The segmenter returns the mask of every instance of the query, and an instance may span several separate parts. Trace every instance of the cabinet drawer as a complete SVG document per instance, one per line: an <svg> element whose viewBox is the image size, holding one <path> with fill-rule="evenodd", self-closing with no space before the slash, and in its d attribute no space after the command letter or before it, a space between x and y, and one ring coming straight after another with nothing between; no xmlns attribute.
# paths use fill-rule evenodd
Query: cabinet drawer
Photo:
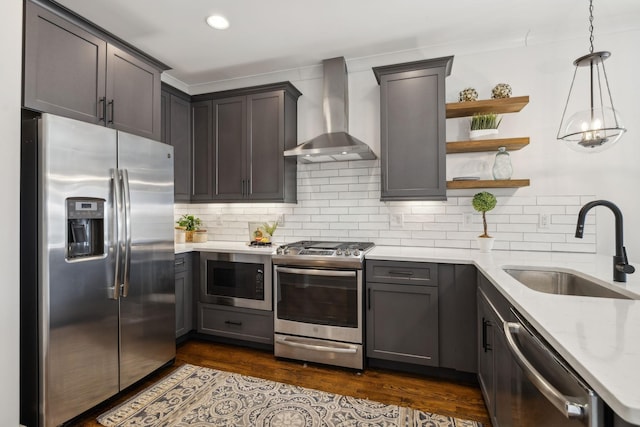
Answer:
<svg viewBox="0 0 640 427"><path fill-rule="evenodd" d="M437 286L437 272L438 266L434 263L421 263L398 261L367 261L366 266L366 280L369 282L378 282L417 285Z"/></svg>
<svg viewBox="0 0 640 427"><path fill-rule="evenodd" d="M179 273L187 271L187 270L190 266L190 258L188 254L177 254L175 257L175 274Z"/></svg>
<svg viewBox="0 0 640 427"><path fill-rule="evenodd" d="M221 306L208 304L199 304L199 319L198 332L218 336L268 344L273 344L273 312Z"/></svg>

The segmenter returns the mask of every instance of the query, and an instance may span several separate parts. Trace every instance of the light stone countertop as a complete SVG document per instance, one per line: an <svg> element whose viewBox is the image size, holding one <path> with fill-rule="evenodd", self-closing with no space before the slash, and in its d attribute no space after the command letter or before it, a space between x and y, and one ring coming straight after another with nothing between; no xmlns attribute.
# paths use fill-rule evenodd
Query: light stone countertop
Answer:
<svg viewBox="0 0 640 427"><path fill-rule="evenodd" d="M269 247L250 246L248 243L240 242L214 241L209 241L205 243L195 243L175 244L175 254L191 252L211 252L234 253L241 253L252 254L269 255L274 252L278 245L276 244Z"/></svg>
<svg viewBox="0 0 640 427"><path fill-rule="evenodd" d="M474 264L555 349L587 382L620 417L633 424L640 424L640 272L628 276L627 283L612 282L612 257L592 254L503 251L482 254L475 250L378 246L366 255L366 259L467 264ZM594 277L603 285L639 299L629 300L557 295L552 295L531 290L503 271L505 266L539 267L567 271ZM640 270L640 262L632 263Z"/></svg>
<svg viewBox="0 0 640 427"><path fill-rule="evenodd" d="M639 271L628 276L628 283L617 283L612 280L612 257L593 254L547 252L501 251L483 254L476 250L385 246L377 246L366 255L366 259L377 260L474 264L555 349L587 382L616 413L626 421L635 424L640 424L640 262L632 262ZM531 290L503 271L506 266L534 267L566 271L590 276L603 285L636 298L632 300L552 295ZM271 254L277 246L267 247L252 247L240 242L210 242L175 245L175 254L196 251L250 253Z"/></svg>

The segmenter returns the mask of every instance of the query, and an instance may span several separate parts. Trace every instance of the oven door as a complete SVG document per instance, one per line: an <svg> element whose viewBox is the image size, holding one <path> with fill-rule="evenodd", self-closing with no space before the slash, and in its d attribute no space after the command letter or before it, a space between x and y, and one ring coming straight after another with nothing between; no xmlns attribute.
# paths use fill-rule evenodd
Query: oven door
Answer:
<svg viewBox="0 0 640 427"><path fill-rule="evenodd" d="M362 315L362 270L332 270L275 266L274 286L276 290L275 319L275 332L301 336L361 344L363 340Z"/></svg>

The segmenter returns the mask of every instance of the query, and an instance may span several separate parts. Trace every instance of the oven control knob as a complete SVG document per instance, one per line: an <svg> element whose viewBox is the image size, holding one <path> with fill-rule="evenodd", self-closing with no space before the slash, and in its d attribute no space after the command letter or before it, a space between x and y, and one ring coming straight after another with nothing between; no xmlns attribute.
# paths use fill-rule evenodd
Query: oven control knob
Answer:
<svg viewBox="0 0 640 427"><path fill-rule="evenodd" d="M343 253L342 249L337 249L336 251L336 255L342 255Z"/></svg>
<svg viewBox="0 0 640 427"><path fill-rule="evenodd" d="M345 256L349 256L351 255L351 251L349 249L345 249L344 254Z"/></svg>
<svg viewBox="0 0 640 427"><path fill-rule="evenodd" d="M356 248L353 252L354 257L355 256L359 256L360 255L360 251L357 249Z"/></svg>

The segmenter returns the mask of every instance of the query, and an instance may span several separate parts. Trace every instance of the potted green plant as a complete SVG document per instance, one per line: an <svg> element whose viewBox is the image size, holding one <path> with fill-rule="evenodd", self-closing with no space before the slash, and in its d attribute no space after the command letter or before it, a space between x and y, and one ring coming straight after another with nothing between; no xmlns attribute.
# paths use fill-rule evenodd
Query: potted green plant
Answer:
<svg viewBox="0 0 640 427"><path fill-rule="evenodd" d="M180 228L184 229L186 234L185 239L186 242L193 242L193 235L194 231L198 230L202 224L200 218L194 216L190 214L183 214L176 222Z"/></svg>
<svg viewBox="0 0 640 427"><path fill-rule="evenodd" d="M488 234L486 216L486 212L490 211L495 208L497 201L496 197L491 193L484 191L475 194L472 200L472 205L475 210L482 213L483 225L483 233L476 238L481 252L490 252L493 246L494 238Z"/></svg>
<svg viewBox="0 0 640 427"><path fill-rule="evenodd" d="M502 119L495 113L485 113L487 114L477 113L472 116L470 127L470 139L475 139L491 135L494 135L498 133L498 128Z"/></svg>

